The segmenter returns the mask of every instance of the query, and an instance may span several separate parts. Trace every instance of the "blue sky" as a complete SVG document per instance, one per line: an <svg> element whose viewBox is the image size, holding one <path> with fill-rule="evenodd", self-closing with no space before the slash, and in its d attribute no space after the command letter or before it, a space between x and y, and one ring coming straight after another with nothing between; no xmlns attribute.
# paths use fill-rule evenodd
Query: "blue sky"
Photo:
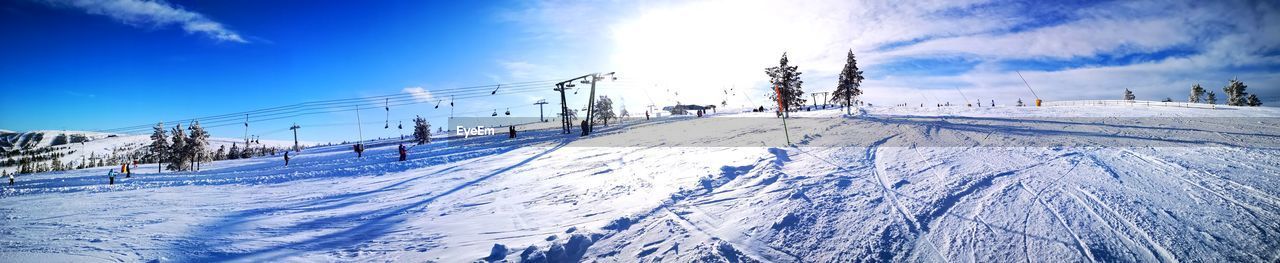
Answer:
<svg viewBox="0 0 1280 263"><path fill-rule="evenodd" d="M892 1L439 1L170 1L112 0L19 0L0 3L0 87L6 99L0 106L0 130L98 130L323 100L425 91L423 103L393 108L389 118L380 108L362 112L364 136L395 136L396 131L382 129L382 122L429 115L433 124L443 123L448 111L433 108L428 93L455 87L565 78L598 71L618 71L619 82L603 84L600 90L636 113L649 104L728 102L743 108L763 101L766 77L761 73L785 51L804 73L805 91L830 91L848 50L854 50L867 77L865 99L880 104L921 103L920 98L960 102L954 88L964 89L967 95L1004 102L1032 98L1013 71L1020 71L1046 100L1117 99L1124 88L1135 90L1140 99L1185 99L1189 85L1199 82L1216 92L1233 76L1242 79L1271 106L1280 103L1280 7L1269 1L1067 1L1042 2L973 0L923 3ZM270 139L289 139L286 128L295 121L304 127L304 140L338 141L356 138L353 112L334 112L251 124L249 132ZM514 115L537 116L533 101L542 98L557 102L548 85L545 92L506 93L456 102L456 111L482 115L514 105ZM217 137L242 137L243 126L229 125L212 130ZM585 96L570 97L572 107L581 106Z"/></svg>

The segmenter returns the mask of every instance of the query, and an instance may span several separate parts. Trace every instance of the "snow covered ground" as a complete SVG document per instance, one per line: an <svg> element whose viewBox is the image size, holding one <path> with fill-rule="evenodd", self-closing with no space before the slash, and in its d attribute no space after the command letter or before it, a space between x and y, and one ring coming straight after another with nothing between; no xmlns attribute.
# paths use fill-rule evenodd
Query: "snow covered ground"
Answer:
<svg viewBox="0 0 1280 263"><path fill-rule="evenodd" d="M154 165L108 187L105 168L19 176L18 185L5 187L0 198L0 257L10 261L276 261L418 261L467 262L490 257L514 261L688 262L693 261L755 262L937 261L953 262L1016 261L1273 261L1280 260L1280 117L1278 109L1222 107L1216 110L1141 106L1064 106L1060 107L874 107L859 109L857 117L845 118L838 109L795 113L787 125L794 145L786 144L779 120L766 113L717 114L707 118L675 117L610 125L589 138L559 134L557 130L524 131L513 141L502 132L492 136L444 139L411 149L408 162L396 162L395 141L375 142L361 159L346 145L312 148L296 155L287 168L278 156L207 163L203 171L155 173Z"/></svg>

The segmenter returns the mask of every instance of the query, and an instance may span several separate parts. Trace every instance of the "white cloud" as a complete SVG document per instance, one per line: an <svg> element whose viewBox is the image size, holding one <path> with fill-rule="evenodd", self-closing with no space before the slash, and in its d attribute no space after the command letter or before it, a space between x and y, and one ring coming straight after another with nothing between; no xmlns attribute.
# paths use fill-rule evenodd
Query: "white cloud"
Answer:
<svg viewBox="0 0 1280 263"><path fill-rule="evenodd" d="M178 25L186 32L192 34L201 34L218 41L248 43L241 35L210 19L201 14L186 10L161 0L44 0L45 3L55 6L81 9L90 14L107 16L126 24L137 26L163 27L173 25Z"/></svg>
<svg viewBox="0 0 1280 263"><path fill-rule="evenodd" d="M1009 103L1019 97L1029 99L1031 94L1011 70L1019 68L1041 95L1050 99L1109 98L1126 88L1161 98L1183 93L1192 82L1217 84L1234 75L1251 83L1251 90L1268 100L1267 94L1277 94L1280 76L1268 69L1280 64L1280 22L1280 12L1273 1L1114 1L1078 7L1039 3L995 1L810 1L720 0L660 2L620 1L555 1L539 1L518 14L543 38L610 47L607 62L589 66L620 72L626 96L659 100L721 100L723 87L754 88L752 94L765 94L763 68L776 65L780 53L787 52L792 63L800 66L807 91L831 91L847 50L852 49L858 56L859 66L867 71L867 96L885 104L954 96L953 102L960 102L957 86L978 97L995 97ZM979 65L956 76L905 74L881 67L892 61L935 58L956 56ZM1173 57L1154 55L1155 61L1140 59L1106 64L1067 62L1157 53L1170 50L1186 50ZM1065 61L1061 69L1041 71L1005 63L1012 60ZM1060 17L1047 18L1025 12L1027 8L1060 13ZM564 62L534 60L530 63L556 65Z"/></svg>
<svg viewBox="0 0 1280 263"><path fill-rule="evenodd" d="M410 94L416 101L420 102L424 102L433 101L434 99L433 95L429 91L422 87L407 87L403 89L402 88L402 92Z"/></svg>

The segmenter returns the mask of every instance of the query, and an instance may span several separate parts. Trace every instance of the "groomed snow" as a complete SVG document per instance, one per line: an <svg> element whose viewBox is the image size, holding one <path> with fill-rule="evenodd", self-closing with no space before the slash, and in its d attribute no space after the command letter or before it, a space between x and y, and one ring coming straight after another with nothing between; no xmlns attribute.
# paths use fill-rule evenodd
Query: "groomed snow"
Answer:
<svg viewBox="0 0 1280 263"><path fill-rule="evenodd" d="M1125 106L1067 106L1059 107L874 107L858 109L858 117L844 118L839 110L800 112L790 132L797 145L780 144L782 132L778 126L746 127L713 125L716 118L754 117L772 121L771 113L716 114L708 118L674 117L612 125L589 138L558 134L556 130L522 132L515 141L505 135L440 140L410 149L409 161L396 163L395 142L372 143L364 158L355 158L348 145L312 148L295 155L287 168L279 156L206 163L202 172L155 172L155 165L139 167L133 177L106 186L106 168L24 175L0 197L0 258L17 260L112 261L420 261L467 262L489 257L496 243L507 249L493 259L624 262L757 261L791 262L906 261L1221 261L1272 262L1280 258L1280 150L1279 111L1271 108L1203 109ZM1219 118L1250 117L1259 121L1175 131L1156 123L1144 131L1084 123L1054 126L1100 126L1064 129L1129 142L1213 136L1226 143L1178 139L1176 147L1068 144L1048 147L980 146L989 135L1016 141L1059 137L1053 130L1001 126L1022 118L1115 117L1186 117L1214 125ZM756 139L766 146L706 146L697 143ZM658 140L651 136L665 130L698 132L693 137ZM856 137L870 143L842 146L833 142ZM953 141L977 141L976 147L952 146ZM1126 133L1105 133L1114 128Z"/></svg>

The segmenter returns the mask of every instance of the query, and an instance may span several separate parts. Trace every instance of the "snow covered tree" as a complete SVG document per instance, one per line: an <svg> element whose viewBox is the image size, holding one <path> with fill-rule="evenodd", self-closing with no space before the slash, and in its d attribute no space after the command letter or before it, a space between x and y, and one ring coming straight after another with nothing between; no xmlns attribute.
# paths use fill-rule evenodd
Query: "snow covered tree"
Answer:
<svg viewBox="0 0 1280 263"><path fill-rule="evenodd" d="M163 163L165 153L169 151L168 138L165 132L165 128L163 127L163 123L158 123L153 128L154 130L151 136L152 142L150 146L153 157L157 164Z"/></svg>
<svg viewBox="0 0 1280 263"><path fill-rule="evenodd" d="M864 79L863 72L858 69L856 59L854 53L850 50L847 56L846 64L839 76L837 86L830 101L831 102L849 107L851 106L856 97L863 93L859 86Z"/></svg>
<svg viewBox="0 0 1280 263"><path fill-rule="evenodd" d="M191 131L190 138L188 144L188 151L189 156L196 164L196 170L199 170L199 164L205 161L209 158L205 153L206 149L208 146L208 140L209 134L200 126L198 121L194 121L189 128Z"/></svg>
<svg viewBox="0 0 1280 263"><path fill-rule="evenodd" d="M769 97L775 104L778 100L778 95L781 95L782 107L781 111L786 112L792 109L803 107L806 100L802 98L803 92L801 87L803 82L800 79L801 72L797 71L798 66L792 66L788 65L788 60L785 52L781 57L779 66L775 67L766 68L765 72L770 78L770 84L777 88L778 92L774 93L770 93Z"/></svg>
<svg viewBox="0 0 1280 263"><path fill-rule="evenodd" d="M1188 102L1193 103L1200 103L1205 93L1205 89L1203 89L1201 85L1197 83L1193 85L1190 92L1191 92L1189 97Z"/></svg>
<svg viewBox="0 0 1280 263"><path fill-rule="evenodd" d="M609 119L616 118L616 114L613 112L611 99L606 96L599 96L593 109L593 121L599 123L603 123L606 127Z"/></svg>
<svg viewBox="0 0 1280 263"><path fill-rule="evenodd" d="M1136 99L1136 97L1133 93L1133 92L1128 89L1125 89L1124 98L1124 100L1132 101Z"/></svg>
<svg viewBox="0 0 1280 263"><path fill-rule="evenodd" d="M1254 94L1250 94L1247 100L1247 105L1256 107L1262 105L1262 103L1258 97Z"/></svg>
<svg viewBox="0 0 1280 263"><path fill-rule="evenodd" d="M1224 92L1228 97L1225 105L1238 106L1243 106L1247 105L1247 97L1248 95L1246 91L1247 87L1244 83L1235 79L1232 79L1227 86L1223 88Z"/></svg>
<svg viewBox="0 0 1280 263"><path fill-rule="evenodd" d="M226 155L226 150L225 145L220 145L218 150L214 153L213 160L215 161L220 160L224 160Z"/></svg>
<svg viewBox="0 0 1280 263"><path fill-rule="evenodd" d="M1168 97L1161 102L1173 102L1173 99Z"/></svg>
<svg viewBox="0 0 1280 263"><path fill-rule="evenodd" d="M237 145L237 144L233 142L233 146L229 149L225 157L226 159L231 160L239 159L240 157L240 150Z"/></svg>
<svg viewBox="0 0 1280 263"><path fill-rule="evenodd" d="M187 140L185 131L181 127L179 123L170 131L172 140L169 155L169 163L166 168L170 170L182 170L187 167L189 155L187 144Z"/></svg>
<svg viewBox="0 0 1280 263"><path fill-rule="evenodd" d="M429 142L429 131L430 126L426 119L418 116L414 120L414 130L413 135L415 142L419 145L425 144Z"/></svg>
<svg viewBox="0 0 1280 263"><path fill-rule="evenodd" d="M1212 104L1210 105L1216 104L1216 97L1214 92L1210 91L1207 95L1207 100L1206 98L1207 103Z"/></svg>

